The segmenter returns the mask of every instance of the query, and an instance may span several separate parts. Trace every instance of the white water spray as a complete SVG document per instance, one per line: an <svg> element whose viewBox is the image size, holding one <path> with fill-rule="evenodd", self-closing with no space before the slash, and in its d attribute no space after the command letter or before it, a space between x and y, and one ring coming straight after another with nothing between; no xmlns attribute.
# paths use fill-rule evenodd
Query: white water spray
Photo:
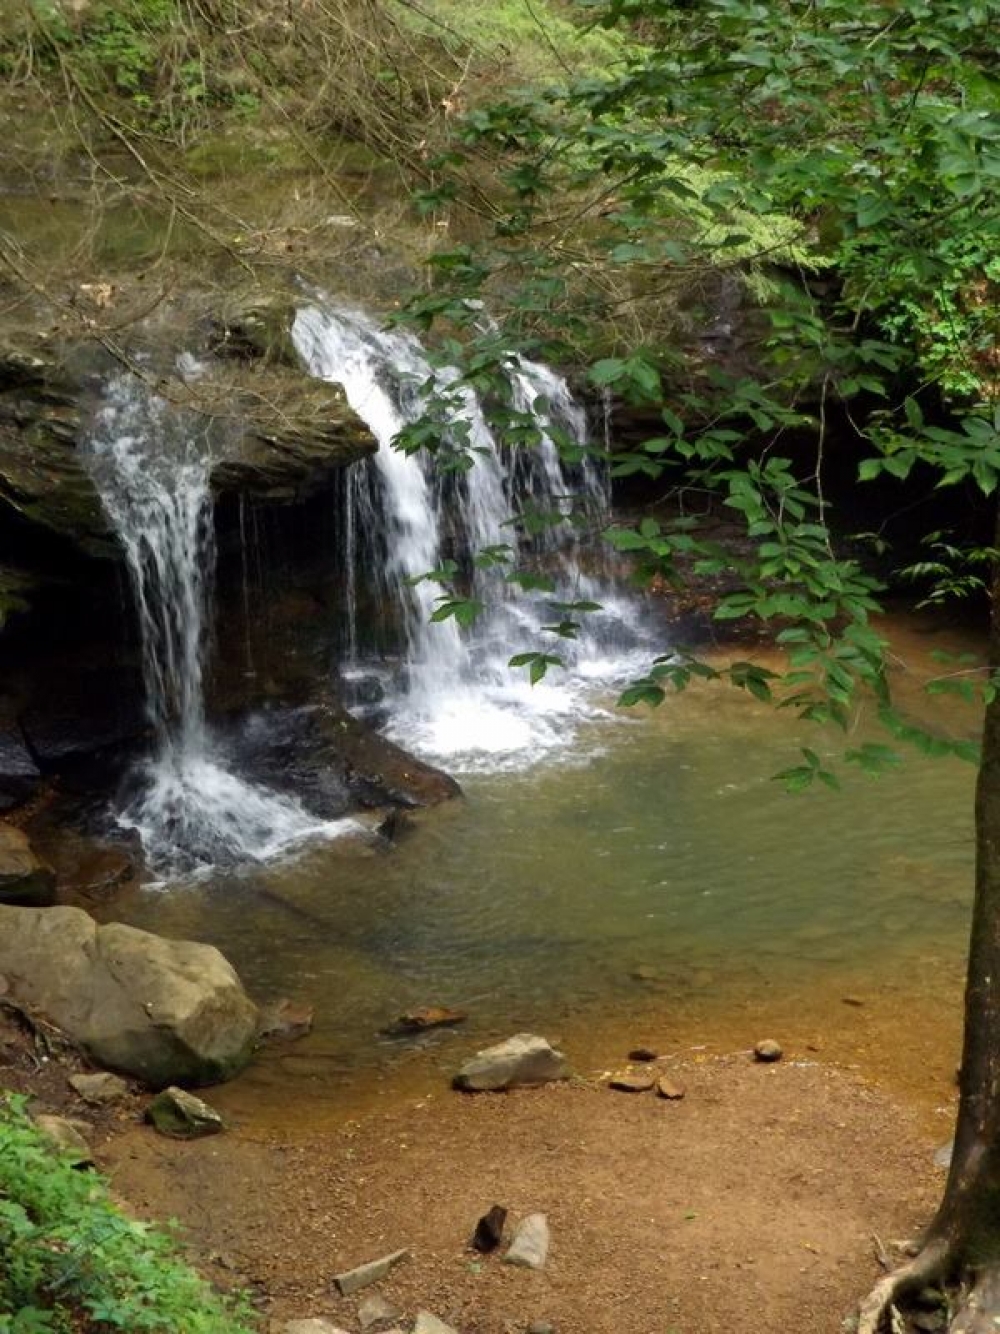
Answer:
<svg viewBox="0 0 1000 1334"><path fill-rule="evenodd" d="M228 769L205 721L203 673L210 622L214 561L213 516L210 482L211 453L204 423L152 393L136 374L111 379L92 431L89 454L92 475L112 525L124 549L138 613L147 710L156 735L155 752L139 776L139 789L118 816L122 826L138 829L151 866L169 874L213 865L267 859L311 838L330 836L351 822L321 822L308 815L296 801L240 779ZM186 358L181 371L194 374L195 364Z"/></svg>
<svg viewBox="0 0 1000 1334"><path fill-rule="evenodd" d="M601 472L584 463L569 477L554 439L557 427L582 447L586 439L585 415L555 371L520 358L509 371L513 408L533 416L541 439L532 449L508 450L499 447L471 390L458 392L463 427L474 464L467 472L442 474L424 455L407 455L391 447L400 430L423 413L428 382L455 391L456 372L432 368L419 342L409 334L384 330L358 310L313 306L299 311L293 330L296 347L312 374L343 386L349 402L380 442L374 459L349 471L347 521L348 649L359 667L364 656L357 625L378 618L360 603L360 590L374 579L381 605L401 609L405 652L402 692L394 699L390 730L393 737L456 769L492 768L565 749L574 722L595 712L589 697L595 683L627 677L647 651L634 604L613 591L609 580L584 574L570 512L581 500L596 522L606 517L608 498ZM471 633L463 633L453 619L431 622L441 587L419 578L451 559L459 565L487 610ZM473 568L474 554L501 545L509 548L514 569L525 555L556 583L556 593L528 596L515 592L497 567ZM541 650L559 655L570 669L533 686L507 665L513 653ZM584 616L579 639L554 639L541 628L559 618L551 601L598 601L604 610ZM511 516L530 508L564 517L536 538L519 536Z"/></svg>

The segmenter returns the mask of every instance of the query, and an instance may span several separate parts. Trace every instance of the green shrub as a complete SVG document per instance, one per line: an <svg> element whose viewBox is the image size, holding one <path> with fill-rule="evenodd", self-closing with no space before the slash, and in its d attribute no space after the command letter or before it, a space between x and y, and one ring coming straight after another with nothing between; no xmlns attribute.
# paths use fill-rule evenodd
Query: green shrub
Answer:
<svg viewBox="0 0 1000 1334"><path fill-rule="evenodd" d="M254 1327L244 1301L220 1296L184 1262L173 1238L151 1226L125 1217L111 1202L106 1182L95 1174L78 1171L60 1158L25 1113L25 1098L9 1095L0 1100L0 1334L78 1334L83 1329L128 1331L132 1334L248 1334Z"/></svg>

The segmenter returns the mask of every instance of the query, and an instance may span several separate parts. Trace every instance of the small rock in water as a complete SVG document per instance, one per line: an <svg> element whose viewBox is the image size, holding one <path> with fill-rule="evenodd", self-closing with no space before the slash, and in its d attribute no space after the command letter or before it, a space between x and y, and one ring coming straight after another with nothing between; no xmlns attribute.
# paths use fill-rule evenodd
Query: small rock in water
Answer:
<svg viewBox="0 0 1000 1334"><path fill-rule="evenodd" d="M665 1076L658 1079L656 1086L656 1091L659 1097L669 1100L680 1100L685 1097L686 1091L684 1087Z"/></svg>
<svg viewBox="0 0 1000 1334"><path fill-rule="evenodd" d="M39 1114L34 1119L36 1125L60 1156L68 1159L73 1167L88 1167L94 1165L91 1149L81 1130L89 1129L86 1123L48 1114Z"/></svg>
<svg viewBox="0 0 1000 1334"><path fill-rule="evenodd" d="M500 1244L507 1215L507 1210L503 1206L493 1205L488 1212L478 1220L470 1245L477 1251L483 1254L490 1253Z"/></svg>
<svg viewBox="0 0 1000 1334"><path fill-rule="evenodd" d="M649 1047L639 1046L629 1051L627 1059L634 1062L651 1062L658 1059L658 1053Z"/></svg>
<svg viewBox="0 0 1000 1334"><path fill-rule="evenodd" d="M190 1139L207 1136L221 1132L224 1128L222 1117L208 1104L201 1099L178 1087L172 1086L163 1090L148 1106L144 1118L153 1125L159 1133L173 1138Z"/></svg>
<svg viewBox="0 0 1000 1334"><path fill-rule="evenodd" d="M505 1263L541 1270L545 1267L550 1241L550 1232L546 1217L543 1213L535 1213L527 1216L517 1224L511 1244L504 1258Z"/></svg>
<svg viewBox="0 0 1000 1334"><path fill-rule="evenodd" d="M658 975L656 969L647 965L641 965L630 971L629 976L632 980L647 983L656 981Z"/></svg>
<svg viewBox="0 0 1000 1334"><path fill-rule="evenodd" d="M77 1095L85 1101L95 1105L105 1105L121 1100L129 1095L129 1087L125 1080L110 1072L97 1072L95 1073L80 1073L69 1076L67 1082Z"/></svg>
<svg viewBox="0 0 1000 1334"><path fill-rule="evenodd" d="M609 1086L612 1090L630 1093L641 1093L646 1092L653 1088L655 1081L652 1076L643 1074L620 1073L612 1076L609 1082Z"/></svg>
<svg viewBox="0 0 1000 1334"><path fill-rule="evenodd" d="M285 998L262 1009L257 1035L258 1040L293 1040L306 1035L312 1031L315 1011L312 1006Z"/></svg>
<svg viewBox="0 0 1000 1334"><path fill-rule="evenodd" d="M413 1328L412 1334L456 1334L453 1328L429 1312L421 1310L417 1314L416 1321Z"/></svg>
<svg viewBox="0 0 1000 1334"><path fill-rule="evenodd" d="M348 1296L386 1277L394 1266L403 1260L409 1258L409 1250L401 1249L350 1270L334 1276L332 1281L343 1296Z"/></svg>
<svg viewBox="0 0 1000 1334"><path fill-rule="evenodd" d="M380 1293L376 1292L364 1297L359 1304L358 1317L363 1334L367 1334L368 1330L385 1330L397 1320L399 1313Z"/></svg>
<svg viewBox="0 0 1000 1334"><path fill-rule="evenodd" d="M522 1032L503 1042L481 1051L463 1065L453 1080L454 1087L464 1091L499 1091L518 1086L536 1085L568 1078L569 1068L565 1056L551 1046L545 1038Z"/></svg>
<svg viewBox="0 0 1000 1334"><path fill-rule="evenodd" d="M467 1020L467 1013L440 1006L427 1006L404 1012L382 1031L386 1036L407 1036L420 1033L437 1027L454 1026Z"/></svg>
<svg viewBox="0 0 1000 1334"><path fill-rule="evenodd" d="M754 1054L756 1060L763 1063L771 1063L779 1061L783 1055L782 1047L774 1039L765 1039L760 1041L755 1045Z"/></svg>

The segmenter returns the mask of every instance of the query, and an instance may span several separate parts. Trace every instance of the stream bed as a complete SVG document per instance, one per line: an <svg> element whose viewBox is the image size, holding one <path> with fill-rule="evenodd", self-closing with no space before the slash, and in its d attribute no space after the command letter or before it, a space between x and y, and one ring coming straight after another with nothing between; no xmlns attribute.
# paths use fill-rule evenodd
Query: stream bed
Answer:
<svg viewBox="0 0 1000 1334"><path fill-rule="evenodd" d="M249 1073L215 1097L224 1111L285 1119L291 1099L306 1120L343 1119L376 1102L440 1089L467 1052L517 1031L534 1030L562 1043L579 1071L594 1074L640 1043L662 1050L745 1050L761 1037L776 1036L793 1058L835 1060L915 1093L930 1105L947 1099L957 1058L963 961L971 892L973 767L958 760L930 760L909 752L901 768L876 779L846 770L841 791L788 796L772 776L797 760L800 743L835 757L844 740L819 734L727 687L700 687L645 715L604 714L581 723L569 754L511 771L467 774L464 799L419 815L390 848L343 839L282 862L138 893L115 914L166 934L208 939L227 953L258 1000L289 996L316 1006L315 1031L302 1041L266 1048ZM972 734L976 715L948 702L932 717L920 689L935 650L968 650L969 638L903 620L892 627L903 704L953 733ZM380 1031L405 1009L433 1003L466 1010L466 1023L409 1040L387 1038Z"/></svg>

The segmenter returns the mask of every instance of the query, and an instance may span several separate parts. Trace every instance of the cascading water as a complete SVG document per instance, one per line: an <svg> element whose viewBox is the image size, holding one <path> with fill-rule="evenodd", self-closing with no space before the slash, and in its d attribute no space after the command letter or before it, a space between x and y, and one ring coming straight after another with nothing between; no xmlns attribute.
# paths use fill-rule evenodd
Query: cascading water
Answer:
<svg viewBox="0 0 1000 1334"><path fill-rule="evenodd" d="M91 435L89 457L92 475L109 518L124 549L138 613L147 708L156 736L155 752L139 776L139 789L118 815L120 824L137 829L152 867L170 874L207 866L269 858L304 840L333 834L347 822L321 822L308 815L297 802L240 779L228 769L205 721L203 668L209 631L214 564L213 511L210 484L211 451L203 422L151 392L136 374L122 374L110 380ZM178 366L183 376L198 373L194 359L183 358Z"/></svg>
<svg viewBox="0 0 1000 1334"><path fill-rule="evenodd" d="M292 331L296 347L313 375L342 385L349 402L380 442L374 459L349 471L347 514L348 651L354 667L363 666L364 650L358 624L375 618L359 605L364 585L375 580L380 606L400 609L405 649L402 692L394 699L389 731L399 740L455 768L492 767L565 748L571 722L594 711L580 681L627 676L648 651L634 605L613 591L609 580L587 576L580 567L578 544L568 513L581 499L596 521L606 515L608 498L600 472L584 462L569 479L553 438L556 426L582 446L586 438L585 417L562 379L550 369L520 358L510 370L512 406L533 416L541 434L534 449L508 450L499 447L471 390L457 393L473 466L468 471L443 473L425 458L391 448L396 435L425 410L424 384L433 382L456 391L456 373L433 368L415 337L382 328L354 309L311 306L300 311ZM421 578L448 558L468 572L474 594L487 608L471 633L464 634L453 619L431 622L440 586ZM509 547L514 568L526 555L556 582L556 591L543 597L515 594L498 567L475 568L474 554L496 547ZM553 640L541 628L554 620L551 601L599 601L603 611L586 615L579 638ZM508 666L512 653L541 650L557 653L572 670L533 686ZM519 538L511 517L530 508L564 517L534 539Z"/></svg>

